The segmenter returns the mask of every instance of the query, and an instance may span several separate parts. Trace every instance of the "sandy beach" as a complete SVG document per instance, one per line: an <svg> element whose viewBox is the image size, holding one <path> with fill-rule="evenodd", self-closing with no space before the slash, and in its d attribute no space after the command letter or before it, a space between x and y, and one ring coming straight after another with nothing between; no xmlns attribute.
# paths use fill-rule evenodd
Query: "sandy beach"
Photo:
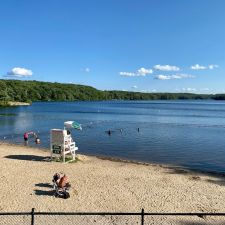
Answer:
<svg viewBox="0 0 225 225"><path fill-rule="evenodd" d="M29 211L34 207L36 211L48 211L55 212L59 211L68 212L140 212L143 207L146 212L225 212L225 179L222 177L192 172L178 168L174 168L161 165L144 165L132 163L106 160L90 156L78 155L80 162L64 164L57 162L48 161L49 153L39 149L0 143L0 162L1 168L0 183L1 197L0 212L10 212ZM225 218L215 218L186 217L182 218L176 217L162 217L156 217L146 218L146 224L225 224ZM52 190L52 177L54 173L62 171L67 174L70 182L76 191L71 190L71 197L67 199L54 198ZM114 217L114 223L112 223L112 217L99 224L122 224L126 224L121 217ZM128 224L136 224L135 220L129 221L132 218L127 218Z"/></svg>

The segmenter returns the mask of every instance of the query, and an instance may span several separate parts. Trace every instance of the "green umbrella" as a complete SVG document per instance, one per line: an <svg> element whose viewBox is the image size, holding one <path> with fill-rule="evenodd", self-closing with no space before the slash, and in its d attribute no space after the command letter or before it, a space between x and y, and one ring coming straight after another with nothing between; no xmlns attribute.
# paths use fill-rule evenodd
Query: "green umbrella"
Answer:
<svg viewBox="0 0 225 225"><path fill-rule="evenodd" d="M79 122L73 121L67 121L65 122L64 123L64 127L69 129L74 128L75 129L82 130L81 124L77 123Z"/></svg>

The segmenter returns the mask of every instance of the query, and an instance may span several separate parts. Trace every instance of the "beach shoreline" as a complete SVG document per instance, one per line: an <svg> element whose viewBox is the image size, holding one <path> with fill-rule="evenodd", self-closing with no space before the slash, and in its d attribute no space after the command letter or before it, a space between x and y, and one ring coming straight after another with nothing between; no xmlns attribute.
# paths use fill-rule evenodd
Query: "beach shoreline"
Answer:
<svg viewBox="0 0 225 225"><path fill-rule="evenodd" d="M76 153L81 156L81 155L89 157L95 157L101 160L108 160L114 162L118 162L129 163L139 165L152 166L156 166L169 169L173 169L180 173L184 172L185 173L193 173L205 175L220 177L225 177L225 173L221 172L205 170L189 168L186 167L181 165L169 164L164 163L137 161L138 160L127 159L111 156L100 155L83 153ZM50 150L49 148L41 147L37 145L35 146L25 146L25 145L21 143L21 144L9 142L0 141L0 145L7 145L16 147L17 146L28 148L45 152L49 152Z"/></svg>
<svg viewBox="0 0 225 225"><path fill-rule="evenodd" d="M49 162L50 152L39 149L19 145L0 143L0 158L1 172L0 181L1 199L0 212L13 212L30 211L33 207L37 211L60 212L140 212L143 207L146 212L212 212L224 212L225 185L225 181L224 177L205 174L173 168L155 164L145 164L103 159L98 157L82 155L78 154L79 162L65 164L57 162ZM54 173L62 171L68 175L70 183L76 192L71 191L71 197L67 200L54 197L51 180ZM160 224L159 221L151 224Z"/></svg>

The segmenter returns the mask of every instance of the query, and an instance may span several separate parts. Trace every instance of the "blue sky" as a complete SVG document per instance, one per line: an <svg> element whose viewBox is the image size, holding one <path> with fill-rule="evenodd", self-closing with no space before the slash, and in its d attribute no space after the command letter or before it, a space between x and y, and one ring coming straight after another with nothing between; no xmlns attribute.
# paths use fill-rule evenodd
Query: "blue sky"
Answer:
<svg viewBox="0 0 225 225"><path fill-rule="evenodd" d="M0 74L2 79L36 80L90 85L102 90L121 90L151 92L184 92L207 93L218 93L225 92L225 31L224 27L225 21L225 0L219 0L95 0L84 0L80 1L68 0L8 0L0 2Z"/></svg>

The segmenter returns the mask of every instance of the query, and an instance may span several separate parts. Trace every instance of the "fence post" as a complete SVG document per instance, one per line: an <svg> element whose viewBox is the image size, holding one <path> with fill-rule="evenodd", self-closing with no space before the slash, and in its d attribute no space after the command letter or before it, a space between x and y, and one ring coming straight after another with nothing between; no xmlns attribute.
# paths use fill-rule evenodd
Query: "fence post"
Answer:
<svg viewBox="0 0 225 225"><path fill-rule="evenodd" d="M141 225L144 225L144 209L142 207L141 216Z"/></svg>
<svg viewBox="0 0 225 225"><path fill-rule="evenodd" d="M31 225L34 225L34 216L35 212L33 211L36 209L32 208L31 215Z"/></svg>

